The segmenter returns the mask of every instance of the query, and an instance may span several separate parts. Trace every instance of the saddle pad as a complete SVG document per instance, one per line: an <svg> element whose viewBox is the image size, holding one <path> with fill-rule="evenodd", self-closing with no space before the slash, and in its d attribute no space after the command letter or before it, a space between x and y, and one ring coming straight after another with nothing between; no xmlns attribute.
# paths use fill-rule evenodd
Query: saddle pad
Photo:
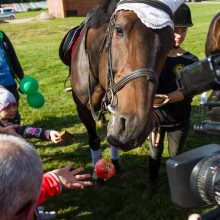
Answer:
<svg viewBox="0 0 220 220"><path fill-rule="evenodd" d="M75 27L68 31L61 42L59 49L59 56L61 60L65 65L70 66L71 64L71 60L72 48L75 42L79 40L79 36L85 24L85 22L82 22L80 25Z"/></svg>

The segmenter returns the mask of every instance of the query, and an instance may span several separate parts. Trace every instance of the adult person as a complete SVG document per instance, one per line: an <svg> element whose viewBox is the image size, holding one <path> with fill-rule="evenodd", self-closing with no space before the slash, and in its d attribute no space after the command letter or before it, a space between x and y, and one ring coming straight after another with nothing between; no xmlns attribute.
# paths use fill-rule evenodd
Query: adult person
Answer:
<svg viewBox="0 0 220 220"><path fill-rule="evenodd" d="M3 31L0 31L0 85L4 86L7 89L11 92L12 92L16 99L18 104L19 98L19 94L17 89L17 85L15 79L18 78L19 80L23 79L24 75L24 73L20 63L18 59L12 44L8 37L7 36Z"/></svg>
<svg viewBox="0 0 220 220"><path fill-rule="evenodd" d="M32 219L35 208L50 196L55 196L61 193L62 188L71 189L83 189L84 187L91 186L93 182L85 180L92 176L89 174L79 174L84 170L83 166L72 171L70 170L74 163L69 163L66 167L54 170L43 175L42 162L33 145L21 138L9 135L0 134L0 171L1 175L0 182L0 204L1 210L0 215L0 219L9 220L30 220Z"/></svg>
<svg viewBox="0 0 220 220"><path fill-rule="evenodd" d="M190 52L184 50L181 46L187 34L188 27L193 26L190 9L184 2L174 14L174 33L175 43L174 48L170 51L160 76L157 93L167 95L168 99L168 103L161 107L155 109L155 115L159 122L160 126L158 131L160 138L158 142L151 139L149 143L149 158L148 162L149 166L149 185L147 185L142 195L143 199L147 200L151 199L156 192L158 185L158 178L161 159L164 148L165 135L167 134L168 140L168 148L170 156L172 157L182 152L190 127L190 117L192 97L184 97L183 93L178 90L176 82L175 73L186 66L198 61L198 58Z"/></svg>
<svg viewBox="0 0 220 220"><path fill-rule="evenodd" d="M8 37L7 36L3 31L0 31L0 85L4 86L7 89L15 96L18 105L19 103L19 94L17 88L16 80L14 79L21 80L22 80L24 76L24 73L20 63L18 59L12 44ZM20 122L20 117L18 112L17 117Z"/></svg>

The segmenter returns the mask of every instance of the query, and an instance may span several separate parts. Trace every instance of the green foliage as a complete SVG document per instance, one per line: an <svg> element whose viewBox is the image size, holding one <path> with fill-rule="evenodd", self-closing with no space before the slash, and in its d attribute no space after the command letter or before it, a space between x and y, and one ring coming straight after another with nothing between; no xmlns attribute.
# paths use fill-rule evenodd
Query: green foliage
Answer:
<svg viewBox="0 0 220 220"><path fill-rule="evenodd" d="M33 109L27 105L26 95L21 95L21 100L19 108L22 118L22 124L30 124L55 129L59 131L67 130L75 135L74 141L58 145L49 142L45 142L37 140L31 140L35 145L43 160L45 172L66 165L68 161L75 161L76 167L84 166L87 172L92 172L91 163L90 151L88 143L86 130L80 121L70 93L65 93L63 84L68 74L68 69L60 60L58 56L58 48L63 37L70 28L80 23L85 18L81 17L74 17L63 19L53 19L46 21L35 22L19 24L1 24L1 29L7 33L13 44L26 74L26 75L35 77L39 83L39 91L45 96L45 105L39 109ZM189 214L193 212L203 213L208 212L208 208L200 209L183 209L178 207L171 202L168 183L165 168L165 162L169 157L168 151L165 150L160 173L160 178L161 182L159 191L153 200L147 203L141 201L140 197L147 181L148 169L147 160L148 150L147 141L141 147L125 153L121 153L120 163L125 171L121 176L117 175L108 181L105 186L100 188L92 187L81 190L65 191L58 197L49 199L45 204L47 210L57 210L59 217L56 219L98 220L186 220ZM219 11L219 4L198 3L189 5L191 6L194 26L190 28L184 46L187 49L198 55L200 59L204 57L204 44L209 24L213 15ZM197 135L191 130L184 150L189 150L210 143L219 142L218 138ZM109 158L109 145L105 139L106 127L98 125L98 133L102 140L101 144L102 156ZM193 102L192 122L200 121L205 117L199 111L199 96L196 96ZM37 16L31 12L17 14L22 17Z"/></svg>

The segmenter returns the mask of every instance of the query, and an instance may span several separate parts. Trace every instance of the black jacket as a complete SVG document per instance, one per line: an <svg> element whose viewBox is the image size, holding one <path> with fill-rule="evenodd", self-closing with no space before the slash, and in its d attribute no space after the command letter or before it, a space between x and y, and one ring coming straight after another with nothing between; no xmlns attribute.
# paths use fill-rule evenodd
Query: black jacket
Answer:
<svg viewBox="0 0 220 220"><path fill-rule="evenodd" d="M184 54L178 57L167 57L167 59L164 66L159 79L159 84L157 89L157 93L160 94L168 94L176 90L177 89L176 78L176 72L193 63L198 61L198 58L194 55L189 52L185 52ZM160 119L161 121L161 127L174 127L179 125L189 119L191 110L191 107L192 97L186 97L181 101L173 103L169 103L155 110L155 112Z"/></svg>
<svg viewBox="0 0 220 220"><path fill-rule="evenodd" d="M6 52L8 63L9 61L9 66L14 77L14 78L18 78L20 80L24 77L24 73L19 61L17 57L14 49L11 42L10 41L6 34L2 31L0 31L3 35L3 39L2 39L1 43L3 47Z"/></svg>

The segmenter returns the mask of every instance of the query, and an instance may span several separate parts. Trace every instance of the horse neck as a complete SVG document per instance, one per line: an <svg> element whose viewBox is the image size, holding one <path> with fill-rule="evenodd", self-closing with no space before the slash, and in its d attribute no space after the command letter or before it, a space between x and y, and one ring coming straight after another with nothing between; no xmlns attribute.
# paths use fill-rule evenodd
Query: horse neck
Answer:
<svg viewBox="0 0 220 220"><path fill-rule="evenodd" d="M97 78L99 77L99 67L101 52L102 52L104 43L105 35L108 26L106 23L104 26L103 24L100 28L94 29L95 28L90 28L87 33L86 42L86 49L89 57L90 63L90 67L94 76Z"/></svg>

